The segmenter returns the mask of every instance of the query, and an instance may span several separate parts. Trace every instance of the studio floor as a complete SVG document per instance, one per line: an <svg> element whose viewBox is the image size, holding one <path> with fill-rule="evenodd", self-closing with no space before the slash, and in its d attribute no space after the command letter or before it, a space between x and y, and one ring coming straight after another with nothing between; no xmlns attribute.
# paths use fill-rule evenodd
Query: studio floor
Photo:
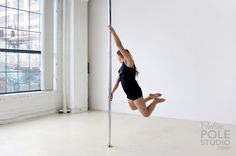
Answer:
<svg viewBox="0 0 236 156"><path fill-rule="evenodd" d="M236 126L230 125L223 125L224 129L228 129L230 132L229 141L230 139L230 144L228 148L220 148L215 145L201 145L201 122L186 121L182 120L161 118L156 117L144 118L140 116L115 113L112 113L112 143L114 147L109 149L107 148L108 138L108 116L106 112L92 111L79 114L58 114L37 118L0 126L0 156L159 156L175 156L179 155L184 156L236 156Z"/></svg>

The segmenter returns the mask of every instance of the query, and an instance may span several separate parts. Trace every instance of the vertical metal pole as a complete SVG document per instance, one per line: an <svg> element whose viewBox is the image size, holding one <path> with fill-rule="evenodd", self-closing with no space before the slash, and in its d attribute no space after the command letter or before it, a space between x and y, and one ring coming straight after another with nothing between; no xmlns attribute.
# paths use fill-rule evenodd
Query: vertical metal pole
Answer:
<svg viewBox="0 0 236 156"><path fill-rule="evenodd" d="M109 92L109 96L111 92L112 82L112 50L111 39L112 35L111 37L111 32L109 32L109 48L108 46L109 50L109 90L108 88ZM112 147L111 142L111 102L112 101L108 100L109 109L108 113L109 123L109 134L108 138L109 136L108 148L111 148ZM108 25L111 25L112 23L112 19L111 4L111 0L108 0Z"/></svg>
<svg viewBox="0 0 236 156"><path fill-rule="evenodd" d="M66 66L67 68L66 63L67 63L66 60L66 46L67 44L65 43L69 43L67 41L68 38L67 37L66 29L67 31L68 27L66 27L66 25L68 21L66 19L66 15L68 15L67 8L66 8L68 4L67 4L65 0L63 0L62 4L63 6L63 15L62 13L63 21L63 55L62 53L63 61L62 59L63 63L63 87L62 85L63 89L63 108L61 112L63 111L63 113L67 113L67 105L66 100L67 102L66 89L66 84L67 86L66 79L66 74L67 76L66 70Z"/></svg>

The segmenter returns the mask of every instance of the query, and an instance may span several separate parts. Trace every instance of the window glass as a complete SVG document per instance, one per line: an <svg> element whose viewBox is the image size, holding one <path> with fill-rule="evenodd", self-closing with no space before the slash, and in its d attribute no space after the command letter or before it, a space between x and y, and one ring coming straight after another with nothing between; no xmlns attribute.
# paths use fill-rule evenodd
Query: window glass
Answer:
<svg viewBox="0 0 236 156"><path fill-rule="evenodd" d="M41 23L41 13L40 9L41 5L41 0L0 0L0 94L13 93L19 92L41 90L41 47L40 43L41 33L40 27Z"/></svg>

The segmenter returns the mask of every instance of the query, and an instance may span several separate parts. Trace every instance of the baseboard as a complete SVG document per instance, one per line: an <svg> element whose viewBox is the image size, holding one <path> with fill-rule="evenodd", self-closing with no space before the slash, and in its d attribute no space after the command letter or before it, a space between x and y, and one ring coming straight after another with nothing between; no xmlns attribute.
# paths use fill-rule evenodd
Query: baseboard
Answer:
<svg viewBox="0 0 236 156"><path fill-rule="evenodd" d="M57 113L59 111L56 109L51 109L53 110L48 110L40 112L31 113L18 115L12 118L6 119L0 119L0 125L7 124L20 121L28 119L37 117L44 116Z"/></svg>
<svg viewBox="0 0 236 156"><path fill-rule="evenodd" d="M71 113L76 113L87 112L88 111L88 107L83 107L79 108L75 108L71 109Z"/></svg>

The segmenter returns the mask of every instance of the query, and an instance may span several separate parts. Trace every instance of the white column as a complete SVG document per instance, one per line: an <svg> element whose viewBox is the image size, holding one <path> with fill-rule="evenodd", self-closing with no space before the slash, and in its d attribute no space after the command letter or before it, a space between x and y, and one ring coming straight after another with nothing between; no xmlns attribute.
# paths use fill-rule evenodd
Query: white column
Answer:
<svg viewBox="0 0 236 156"><path fill-rule="evenodd" d="M72 112L76 112L87 111L88 105L88 95L87 91L88 85L87 60L88 51L87 48L87 1L77 0L68 0L64 2L64 36L65 68L64 75L65 73L65 90L66 100L65 100L67 108L71 108Z"/></svg>
<svg viewBox="0 0 236 156"><path fill-rule="evenodd" d="M42 23L42 64L42 83L42 90L53 90L53 57L54 49L53 51L54 33L54 8L54 1L43 1L42 10L43 14Z"/></svg>

